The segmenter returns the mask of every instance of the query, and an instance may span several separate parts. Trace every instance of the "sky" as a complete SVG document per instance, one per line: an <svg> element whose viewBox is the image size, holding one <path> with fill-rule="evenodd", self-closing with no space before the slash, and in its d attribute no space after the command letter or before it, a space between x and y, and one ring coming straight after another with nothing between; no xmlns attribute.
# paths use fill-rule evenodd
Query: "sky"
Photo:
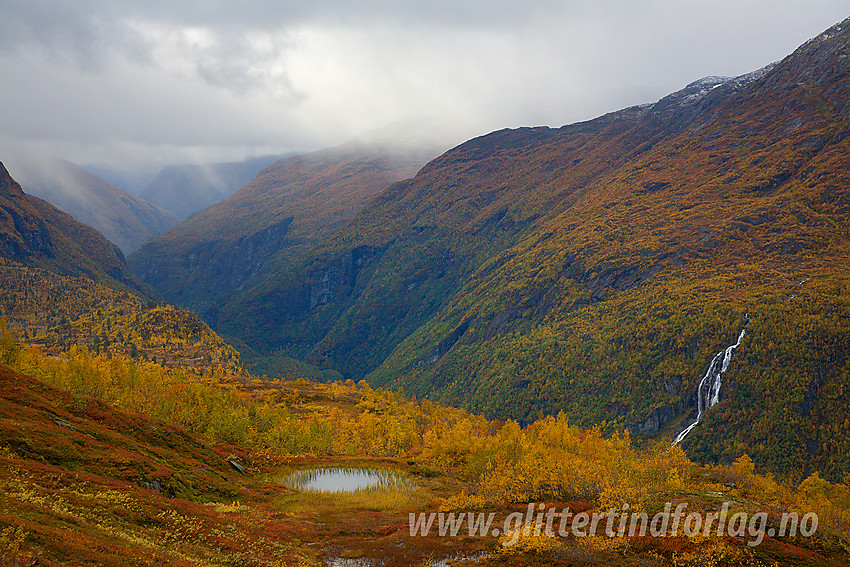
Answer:
<svg viewBox="0 0 850 567"><path fill-rule="evenodd" d="M529 125L561 126L632 105L651 102L705 75L740 76L784 57L808 39L850 15L846 0L584 0L484 0L296 0L0 0L0 161L15 154L55 156L82 164L103 164L126 169L188 163L238 160L248 156L307 151L335 145L366 132L394 124L434 124L451 144L496 129Z"/></svg>

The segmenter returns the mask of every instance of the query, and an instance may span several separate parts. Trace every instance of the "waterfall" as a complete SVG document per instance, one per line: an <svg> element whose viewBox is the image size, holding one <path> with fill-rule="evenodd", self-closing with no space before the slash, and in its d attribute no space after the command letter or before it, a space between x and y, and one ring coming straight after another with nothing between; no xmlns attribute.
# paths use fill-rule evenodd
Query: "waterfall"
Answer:
<svg viewBox="0 0 850 567"><path fill-rule="evenodd" d="M680 443L703 418L707 410L719 402L722 377L728 367L733 352L740 344L745 332L742 328L736 343L717 353L710 362L707 372L700 382L697 390L698 414L694 422L687 427L676 437L674 444Z"/></svg>

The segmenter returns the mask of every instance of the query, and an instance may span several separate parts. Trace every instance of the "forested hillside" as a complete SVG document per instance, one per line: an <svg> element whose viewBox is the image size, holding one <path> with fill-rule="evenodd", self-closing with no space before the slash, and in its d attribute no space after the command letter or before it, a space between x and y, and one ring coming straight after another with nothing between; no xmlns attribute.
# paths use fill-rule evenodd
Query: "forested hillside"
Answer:
<svg viewBox="0 0 850 567"><path fill-rule="evenodd" d="M351 380L323 384L252 377L243 371L238 354L192 313L158 303L100 273L70 275L50 259L65 259L65 234L88 235L87 229L42 201L43 217L11 180L4 187L5 236L0 277L0 563L12 565L297 565L316 567L349 559L392 567L450 561L458 565L606 563L612 565L697 566L706 564L763 566L807 564L834 566L846 564L850 497L846 483L825 481L818 471L803 476L761 474L741 445L731 463L705 467L689 461L680 446L664 441L641 441L612 424L582 428L563 411L524 422L499 420ZM762 519L760 529L678 535L675 528L657 535L611 532L560 534L512 530L510 517L538 505L602 519L622 508L663 518L674 501L708 517L721 506L735 514ZM399 477L397 484L342 493L298 488L291 479L328 469L335 470L376 470ZM448 538L443 526L430 536L416 535L411 516L473 513L504 528ZM786 533L786 516L809 518L816 514L815 530ZM755 333L756 316L740 321ZM84 248L97 251L106 241L101 238ZM840 332L842 317L827 322Z"/></svg>
<svg viewBox="0 0 850 567"><path fill-rule="evenodd" d="M67 277L42 269L30 267L0 258L0 314L10 328L15 330L28 345L41 347L47 353L58 355L73 346L87 348L92 354L121 355L170 367L180 367L186 370L212 370L235 375L243 373L239 353L214 333L193 313L131 293L119 291L85 277Z"/></svg>
<svg viewBox="0 0 850 567"><path fill-rule="evenodd" d="M91 352L127 356L168 366L238 375L242 370L239 354L214 333L195 314L159 303L145 293L152 291L135 279L119 249L91 227L81 224L48 203L25 193L0 164L0 318L29 345L38 345L48 353L57 355L74 346L88 348Z"/></svg>
<svg viewBox="0 0 850 567"><path fill-rule="evenodd" d="M0 562L11 565L95 564L116 566L147 564L280 566L316 567L354 558L362 564L401 567L449 560L456 565L573 565L577 563L670 566L743 565L758 567L800 564L830 566L846 565L850 494L846 485L827 482L816 473L798 484L757 473L746 454L729 466L701 467L691 464L677 445L636 443L626 432L604 437L598 428L587 430L571 425L564 414L549 416L522 428L515 421L493 421L459 410L354 383L269 382L204 373L198 375L114 354L93 355L75 346L55 357L16 343L4 327L0 330ZM598 530L597 535L494 532L447 537L444 529L427 537L414 533L409 516L482 510L501 526L509 524L510 513L537 501L577 514L599 515L625 506L655 514L675 500L700 513L731 506L731 513L764 518L759 530L675 537L675 530L654 537ZM403 477L401 485L346 493L295 489L286 479L330 468L347 471L371 467ZM779 534L785 514L818 514L817 532L806 536Z"/></svg>
<svg viewBox="0 0 850 567"><path fill-rule="evenodd" d="M772 62L842 14L838 0L800 6L676 3L452 3L435 10L410 3L285 3L262 0L245 5L123 2L117 10L92 2L5 2L0 9L0 106L0 266L0 567L847 567L850 563L850 17ZM151 198L136 197L68 161L49 161L56 155L92 162L114 182ZM380 125L345 144L300 155L289 153ZM483 128L592 118L582 122L500 129L469 139ZM721 69L745 70L768 64L741 76L692 78ZM658 100L615 110L667 92L669 84L686 86Z"/></svg>

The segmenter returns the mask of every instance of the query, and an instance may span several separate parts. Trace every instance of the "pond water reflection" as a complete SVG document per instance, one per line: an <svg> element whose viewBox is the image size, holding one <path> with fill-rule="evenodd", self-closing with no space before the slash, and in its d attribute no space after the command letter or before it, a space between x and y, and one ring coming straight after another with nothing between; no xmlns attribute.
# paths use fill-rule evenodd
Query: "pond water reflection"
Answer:
<svg viewBox="0 0 850 567"><path fill-rule="evenodd" d="M402 472L390 470L370 468L342 467L327 467L295 470L284 479L284 484L299 491L347 492L374 491L401 492L405 493L415 490L415 483Z"/></svg>

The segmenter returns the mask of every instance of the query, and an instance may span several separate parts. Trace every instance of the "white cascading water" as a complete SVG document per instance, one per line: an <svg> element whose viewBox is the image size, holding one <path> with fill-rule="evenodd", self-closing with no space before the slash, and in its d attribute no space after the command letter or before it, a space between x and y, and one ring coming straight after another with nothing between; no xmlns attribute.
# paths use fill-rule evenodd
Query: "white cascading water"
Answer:
<svg viewBox="0 0 850 567"><path fill-rule="evenodd" d="M698 412L697 419L686 428L676 437L674 444L680 443L703 418L707 410L719 402L722 376L726 371L731 359L732 353L740 344L745 333L745 329L742 329L735 344L716 354L709 365L707 372L700 382L697 390Z"/></svg>

